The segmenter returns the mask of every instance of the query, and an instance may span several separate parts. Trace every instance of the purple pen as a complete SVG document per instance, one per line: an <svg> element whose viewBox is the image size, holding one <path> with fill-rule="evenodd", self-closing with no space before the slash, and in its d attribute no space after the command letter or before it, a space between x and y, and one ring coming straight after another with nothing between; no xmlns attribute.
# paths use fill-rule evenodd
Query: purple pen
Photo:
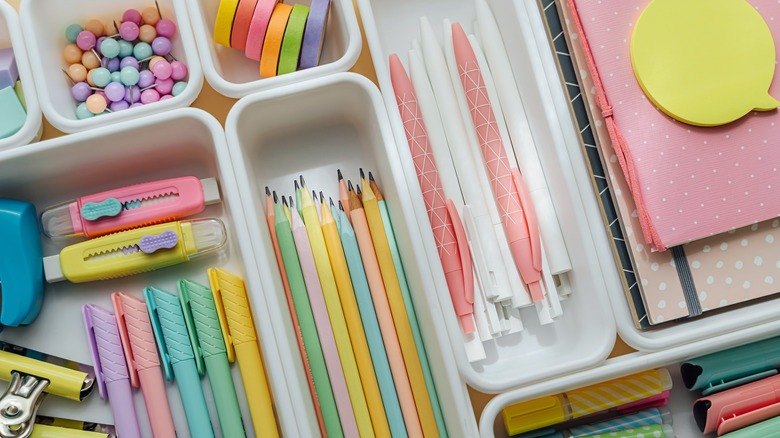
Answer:
<svg viewBox="0 0 780 438"><path fill-rule="evenodd" d="M109 401L114 418L116 434L118 438L140 438L141 435L137 420L128 371L116 321L114 313L95 305L83 305L83 316L95 371L95 376L98 386L100 397Z"/></svg>

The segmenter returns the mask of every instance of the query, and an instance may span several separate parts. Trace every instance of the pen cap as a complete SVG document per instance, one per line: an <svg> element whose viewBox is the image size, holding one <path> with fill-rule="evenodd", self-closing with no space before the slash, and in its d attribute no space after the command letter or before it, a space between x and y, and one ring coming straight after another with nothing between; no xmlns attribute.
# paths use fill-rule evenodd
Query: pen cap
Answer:
<svg viewBox="0 0 780 438"><path fill-rule="evenodd" d="M780 364L780 338L775 337L703 356L681 363L681 373L684 384L690 391L704 389L704 395L733 387L776 374Z"/></svg>
<svg viewBox="0 0 780 438"><path fill-rule="evenodd" d="M161 289L153 287L147 287L144 291L151 323L167 380L173 380L173 364L201 357L194 353L192 340L186 326L179 300L175 295ZM198 372L202 375L202 360L198 363Z"/></svg>
<svg viewBox="0 0 780 438"><path fill-rule="evenodd" d="M213 252L221 248L226 244L227 238L227 234L224 223L220 220L215 218L205 219L185 221L180 221L182 232L185 236L185 245L190 259Z"/></svg>
<svg viewBox="0 0 780 438"><path fill-rule="evenodd" d="M510 436L542 428L566 421L571 418L571 413L568 407L568 403L563 395L554 395L511 405L505 408L502 413L507 431Z"/></svg>
<svg viewBox="0 0 780 438"><path fill-rule="evenodd" d="M42 304L44 283L43 279L42 248L34 204L26 202L8 199L0 199L0 241L3 245L0 249L0 325L5 326L16 326L29 324L37 317Z"/></svg>
<svg viewBox="0 0 780 438"><path fill-rule="evenodd" d="M213 356L226 353L225 343L219 321L218 315L210 288L190 280L180 280L177 284L179 292L179 297L187 327L199 345L199 351L204 359Z"/></svg>
<svg viewBox="0 0 780 438"><path fill-rule="evenodd" d="M123 379L130 379L127 368L114 313L95 305L88 304L83 306L82 311L85 326L89 340L89 345L95 372L95 376L101 398L106 399L107 395L106 384Z"/></svg>

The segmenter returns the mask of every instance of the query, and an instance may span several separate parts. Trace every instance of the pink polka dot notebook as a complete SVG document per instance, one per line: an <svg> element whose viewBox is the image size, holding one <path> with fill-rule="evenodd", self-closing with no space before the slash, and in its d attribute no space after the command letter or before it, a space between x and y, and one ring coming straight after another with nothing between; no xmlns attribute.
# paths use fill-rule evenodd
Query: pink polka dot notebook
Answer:
<svg viewBox="0 0 780 438"><path fill-rule="evenodd" d="M635 124L625 128L622 120L633 120L630 113L619 118L628 99L615 101L612 117L616 118L611 126L600 105L609 102L597 86L598 74L607 70L588 70L582 32L590 29L587 22L603 24L609 19L605 33L614 32L622 26L622 32L611 36L618 39L605 47L623 47L623 38L630 38L630 23L649 1L605 0L561 0L561 11L571 45L571 53L580 70L579 75L585 100L590 104L592 124L619 215L625 241L631 253L633 268L640 286L646 314L634 314L639 319L645 319L652 326L772 295L780 291L780 220L776 218L730 230L714 236L699 235L700 239L684 245L684 257L676 260L685 264L690 272L690 284L683 285L672 251L651 251L649 240L641 230L639 207L618 156L619 152L614 140L625 129L636 130ZM632 109L646 115L646 126L641 128L645 135L658 136L656 154L677 159L696 146L703 161L706 156L709 163L728 164L723 160L712 160L712 155L722 151L736 157L742 149L725 141L740 138L741 145L762 149L765 153L761 161L772 163L761 172L760 183L774 184L778 177L774 167L780 165L780 137L774 131L774 123L780 124L777 113L752 114L733 125L710 132L710 128L693 128L670 120L645 100L628 63L623 66L624 89L632 89L639 94L640 104L633 103ZM680 204L684 210L704 202L699 178L687 176L691 181L684 184L688 191L687 198L696 197ZM767 144L775 143L774 147L766 147L762 137L757 145L746 140L755 132L725 134L728 129L734 131L756 129L759 122L766 122ZM745 181L759 179L759 174L747 175L731 172L732 184L725 180L725 186L744 187ZM693 141L694 133L697 137L708 136L708 146L717 147L708 153ZM745 158L732 158L731 167L746 169ZM766 10L777 11L780 21L780 5L750 0L755 4L767 4ZM693 227L691 234L681 241L696 239ZM617 16L633 17L616 24ZM664 166L666 173L678 168L672 160L671 170ZM597 40L589 38L591 51ZM767 193L765 207L773 201ZM677 145L671 141L672 136L682 142ZM579 9L579 17L571 8L576 5ZM616 74L616 66L605 75ZM657 169L664 161L654 160ZM778 198L773 203L777 214ZM773 13L766 18L772 24ZM577 18L583 26L577 27Z"/></svg>
<svg viewBox="0 0 780 438"><path fill-rule="evenodd" d="M633 25L651 0L567 0L574 11L575 25L579 31L588 66L596 88L596 102L601 112L634 201L645 240L653 249L661 251L681 244L772 219L780 215L780 113L776 111L750 113L738 121L719 127L696 127L673 120L655 107L642 91L632 69L630 47ZM749 0L769 25L776 42L780 42L780 3L775 0ZM780 73L776 72L769 94L780 98Z"/></svg>

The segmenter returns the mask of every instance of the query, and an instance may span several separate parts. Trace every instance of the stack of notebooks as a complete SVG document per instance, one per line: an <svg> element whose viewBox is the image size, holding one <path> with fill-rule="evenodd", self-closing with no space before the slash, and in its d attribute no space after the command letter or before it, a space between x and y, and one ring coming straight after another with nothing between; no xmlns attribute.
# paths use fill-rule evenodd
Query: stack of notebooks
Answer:
<svg viewBox="0 0 780 438"><path fill-rule="evenodd" d="M558 14L552 0L542 0L575 111L579 108L578 120L602 205L626 278L626 289L637 327L646 328L775 294L780 286L780 257L774 240L780 237L780 200L772 190L780 185L776 128L780 123L778 111L751 112L737 121L718 127L701 127L678 122L655 107L638 83L632 67L630 46L633 26L651 1L647 0L590 2L579 0L561 0L556 3L568 28L560 28L550 16ZM765 1L751 0L773 33L780 30L772 19L780 6ZM566 36L571 40L571 55L580 70L574 69L585 93L580 94L567 66L571 62L561 51ZM768 93L773 94L780 78L776 75ZM581 114L586 107L590 112L590 122Z"/></svg>

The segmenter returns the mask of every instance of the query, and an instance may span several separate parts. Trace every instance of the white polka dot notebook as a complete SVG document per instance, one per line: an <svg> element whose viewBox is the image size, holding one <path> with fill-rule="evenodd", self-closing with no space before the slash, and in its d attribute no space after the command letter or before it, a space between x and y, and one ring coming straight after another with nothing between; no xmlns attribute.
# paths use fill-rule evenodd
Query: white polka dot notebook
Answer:
<svg viewBox="0 0 780 438"><path fill-rule="evenodd" d="M631 25L649 1L588 0L559 0L573 57L577 61L584 97L590 104L592 124L620 219L626 246L630 249L636 277L641 288L646 315L636 314L638 326L655 325L775 294L780 290L780 242L780 221L776 218L780 210L780 195L770 187L780 187L780 130L780 116L775 112L752 113L733 124L718 128L699 128L673 121L646 101L633 75L628 56L622 61L616 57L627 56ZM650 251L654 241L643 232L640 208L676 219L655 221L655 225L668 224L664 248L688 242L674 251ZM774 22L775 11L780 20L780 3L750 0L751 5L766 4L759 9L769 24ZM593 57L599 69L587 69L582 30L588 35L589 49L602 55ZM643 188L648 193L638 202L632 188ZM780 95L777 74L769 94ZM618 135L623 142L623 158L614 145ZM633 174L624 172L625 158L632 162ZM601 46L610 49L612 59L605 61ZM602 78L605 92L600 96L597 80ZM780 32L780 26L770 25L773 32ZM571 8L575 3L579 12L576 17ZM575 17L581 20L581 27L577 29ZM612 104L612 114L603 110ZM617 76L624 82L615 87ZM714 228L722 223L729 225L719 229ZM625 155L628 148L637 153ZM611 133L609 124L618 129ZM629 183L632 174L636 183ZM663 193L656 196L654 188Z"/></svg>

